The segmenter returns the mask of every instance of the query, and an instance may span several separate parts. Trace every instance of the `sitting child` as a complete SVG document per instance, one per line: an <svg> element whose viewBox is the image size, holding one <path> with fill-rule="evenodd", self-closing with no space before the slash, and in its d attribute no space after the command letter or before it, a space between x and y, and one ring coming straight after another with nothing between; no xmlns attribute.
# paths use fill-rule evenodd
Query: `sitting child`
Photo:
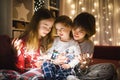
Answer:
<svg viewBox="0 0 120 80"><path fill-rule="evenodd" d="M80 49L80 48L77 42L72 39L71 35L72 25L72 21L69 17L65 16L60 16L56 19L55 23L55 27L57 32L58 37L55 38L52 46L47 52L49 56L50 54L52 61L51 63L51 61L47 61L43 63L42 69L46 80L61 80L66 79L67 76L71 74L74 74L73 68L75 68L73 67L79 63L79 62L78 58L77 58L81 52Z"/></svg>

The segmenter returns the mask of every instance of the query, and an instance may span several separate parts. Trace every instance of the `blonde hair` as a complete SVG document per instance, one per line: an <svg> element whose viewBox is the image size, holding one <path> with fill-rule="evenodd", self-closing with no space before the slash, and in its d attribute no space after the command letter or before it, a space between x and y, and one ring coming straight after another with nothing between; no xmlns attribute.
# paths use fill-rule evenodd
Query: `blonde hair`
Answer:
<svg viewBox="0 0 120 80"><path fill-rule="evenodd" d="M40 48L42 44L43 47L45 47L49 41L47 41L48 39L45 39L42 37L40 40L38 36L39 36L38 31L38 25L41 20L50 19L50 18L54 19L54 17L52 13L47 9L43 8L40 9L34 13L34 14L31 20L29 25L25 30L25 32L18 38L24 38L25 36L26 40L25 38L26 46L27 50L32 50L30 49L34 50L32 49L36 50ZM48 36L44 37L47 38L48 38ZM46 40L46 45L45 43L44 45L45 41ZM42 42L44 41L44 43Z"/></svg>
<svg viewBox="0 0 120 80"><path fill-rule="evenodd" d="M38 34L33 32L34 31L31 31L28 36L28 39L26 43L27 49L28 50L34 49L34 50L39 48L39 46L40 42L39 44Z"/></svg>

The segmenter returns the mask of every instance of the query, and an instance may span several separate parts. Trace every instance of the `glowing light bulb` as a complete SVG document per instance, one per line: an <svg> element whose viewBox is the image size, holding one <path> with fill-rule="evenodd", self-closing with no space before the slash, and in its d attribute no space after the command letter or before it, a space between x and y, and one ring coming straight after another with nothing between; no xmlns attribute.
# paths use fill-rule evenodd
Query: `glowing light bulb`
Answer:
<svg viewBox="0 0 120 80"><path fill-rule="evenodd" d="M120 42L118 42L118 45L120 45Z"/></svg>
<svg viewBox="0 0 120 80"><path fill-rule="evenodd" d="M72 0L67 0L67 3L70 3L71 1Z"/></svg>
<svg viewBox="0 0 120 80"><path fill-rule="evenodd" d="M83 2L79 1L79 5L83 4L81 3Z"/></svg>
<svg viewBox="0 0 120 80"><path fill-rule="evenodd" d="M75 14L75 10L72 10L71 13L72 14L74 15Z"/></svg>
<svg viewBox="0 0 120 80"><path fill-rule="evenodd" d="M97 15L95 15L95 18L97 18Z"/></svg>
<svg viewBox="0 0 120 80"><path fill-rule="evenodd" d="M113 5L111 4L109 4L108 7L108 9L112 10L113 9Z"/></svg>
<svg viewBox="0 0 120 80"><path fill-rule="evenodd" d="M71 18L72 20L72 16L68 16Z"/></svg>
<svg viewBox="0 0 120 80"><path fill-rule="evenodd" d="M110 19L106 18L106 22L107 21Z"/></svg>
<svg viewBox="0 0 120 80"><path fill-rule="evenodd" d="M95 43L93 44L98 45L99 44L97 40L93 42Z"/></svg>
<svg viewBox="0 0 120 80"><path fill-rule="evenodd" d="M96 28L96 31L99 32L101 30L98 28Z"/></svg>
<svg viewBox="0 0 120 80"><path fill-rule="evenodd" d="M83 12L84 11L87 9L84 7L81 8Z"/></svg>
<svg viewBox="0 0 120 80"><path fill-rule="evenodd" d="M72 4L71 7L73 9L75 9L75 4Z"/></svg>
<svg viewBox="0 0 120 80"><path fill-rule="evenodd" d="M94 37L95 37L95 35L91 36Z"/></svg>
<svg viewBox="0 0 120 80"><path fill-rule="evenodd" d="M109 29L111 29L111 26L108 26Z"/></svg>
<svg viewBox="0 0 120 80"><path fill-rule="evenodd" d="M112 38L109 38L109 41L112 41Z"/></svg>
<svg viewBox="0 0 120 80"><path fill-rule="evenodd" d="M96 22L96 26L97 25L100 23Z"/></svg>
<svg viewBox="0 0 120 80"><path fill-rule="evenodd" d="M109 12L109 16L110 15L113 13Z"/></svg>
<svg viewBox="0 0 120 80"><path fill-rule="evenodd" d="M108 33L110 32L106 31L105 30L106 34L110 34Z"/></svg>
<svg viewBox="0 0 120 80"><path fill-rule="evenodd" d="M95 12L95 9L92 9L92 12Z"/></svg>
<svg viewBox="0 0 120 80"><path fill-rule="evenodd" d="M120 29L118 29L118 33L120 34Z"/></svg>
<svg viewBox="0 0 120 80"><path fill-rule="evenodd" d="M95 8L99 6L97 1L96 3L95 1L94 6Z"/></svg>
<svg viewBox="0 0 120 80"><path fill-rule="evenodd" d="M94 3L94 7L98 6L97 5L97 3Z"/></svg>

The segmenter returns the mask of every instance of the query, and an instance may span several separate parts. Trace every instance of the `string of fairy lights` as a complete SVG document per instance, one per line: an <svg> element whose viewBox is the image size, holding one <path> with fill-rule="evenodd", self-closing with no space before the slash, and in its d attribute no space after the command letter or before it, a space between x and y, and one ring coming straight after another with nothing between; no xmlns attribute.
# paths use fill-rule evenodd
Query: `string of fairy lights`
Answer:
<svg viewBox="0 0 120 80"><path fill-rule="evenodd" d="M114 26L115 24L113 20L114 16L113 17L114 13L119 14L120 14L120 10L119 6L117 10L114 6L115 5L114 0L65 0L64 2L66 3L65 7L66 6L65 10L68 12L64 12L64 14L66 13L69 17L73 19L75 16L81 12L89 12L95 16L96 20L96 34L92 36L94 37L90 38L93 40L95 45L120 45L120 38L118 39L115 37L118 36L120 35L120 31L119 24L116 24L117 27L115 31L115 26ZM46 5L46 0L33 0L35 1L34 5L35 3L35 11L38 11L36 10ZM67 5L69 6L67 9Z"/></svg>
<svg viewBox="0 0 120 80"><path fill-rule="evenodd" d="M108 1L110 0L105 0L102 4L102 2L102 0L101 1L102 5L101 3L100 5L99 1L100 2L99 0L93 0L86 2L86 0L79 0L79 7L81 7L80 11L78 12L82 12L86 11L89 12L95 16L96 20L96 29L97 33L92 37L92 41L93 40L95 45L101 45L99 44L104 45L112 45L112 39L113 41L111 28L112 22L112 16L110 15L114 15L112 13L112 4ZM93 4L90 4L91 3Z"/></svg>
<svg viewBox="0 0 120 80"><path fill-rule="evenodd" d="M113 20L114 10L114 0L74 0L77 2L73 2L72 0L68 0L66 1L67 5L71 5L70 7L71 11L72 12L68 15L72 18L81 12L88 12L94 15L96 19L96 34L92 36L94 37L90 38L93 40L95 45L120 45L120 41L117 39L115 39L116 34L119 34L116 36L119 36L120 34L120 29L116 30L115 31L115 26L112 26L115 24ZM117 9L117 13L118 12L120 13L120 9L119 12Z"/></svg>
<svg viewBox="0 0 120 80"><path fill-rule="evenodd" d="M34 12L38 10L40 8L45 6L45 1L43 0L34 0Z"/></svg>

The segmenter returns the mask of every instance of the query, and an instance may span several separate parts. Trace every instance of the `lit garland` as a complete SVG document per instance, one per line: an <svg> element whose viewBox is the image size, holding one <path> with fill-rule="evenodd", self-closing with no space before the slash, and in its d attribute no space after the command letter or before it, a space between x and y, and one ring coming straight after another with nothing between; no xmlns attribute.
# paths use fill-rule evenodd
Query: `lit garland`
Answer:
<svg viewBox="0 0 120 80"><path fill-rule="evenodd" d="M62 0L64 1L62 2L67 4L64 6L63 7L63 11L61 11L61 15L64 14L62 15L67 15L72 19L74 19L75 16L81 12L87 11L88 12L89 12L95 16L96 20L96 33L91 39L94 41L95 45L120 45L120 27L119 29L120 22L119 24L120 20L120 4L119 6L120 0L64 0L66 1ZM48 6L46 2L49 2L45 0L40 0L40 1L46 1L44 2L44 6ZM39 1L37 0L34 1ZM65 7L67 8L64 8Z"/></svg>
<svg viewBox="0 0 120 80"><path fill-rule="evenodd" d="M38 10L39 8L44 7L45 1L43 0L34 0L34 12Z"/></svg>
<svg viewBox="0 0 120 80"><path fill-rule="evenodd" d="M112 44L113 40L113 36L112 38L113 35L112 28L111 26L113 25L112 21L113 23L112 19L113 21L113 16L110 15L113 15L113 5L112 1L108 0L102 1L104 0L99 1L101 0L93 0L89 1L83 0L79 0L79 1L78 5L80 9L78 10L78 14L79 12L83 12L85 11L89 12L95 16L96 20L96 33L91 39L94 41L95 45L114 45Z"/></svg>

